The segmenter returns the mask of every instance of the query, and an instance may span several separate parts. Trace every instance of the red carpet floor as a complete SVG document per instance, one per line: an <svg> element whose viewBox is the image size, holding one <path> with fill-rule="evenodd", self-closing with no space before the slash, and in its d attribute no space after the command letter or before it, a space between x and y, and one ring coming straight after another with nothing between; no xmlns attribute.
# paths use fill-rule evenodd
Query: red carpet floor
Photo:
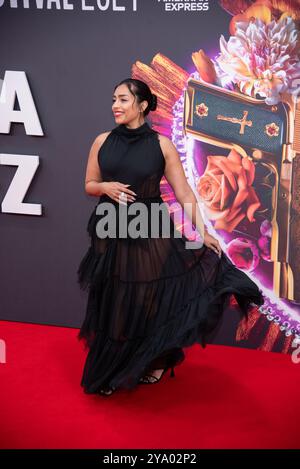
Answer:
<svg viewBox="0 0 300 469"><path fill-rule="evenodd" d="M300 387L300 364L294 364L289 355L223 346L209 345L203 350L199 344L185 350L187 359L176 369L175 380L166 375L160 383L155 385L140 385L132 391L121 391L108 398L95 395L86 395L79 385L86 352L76 337L78 329L0 321L0 338L6 343L6 363L0 363L1 384L0 389L0 448L9 448L186 448L300 448L300 435L299 431L300 411L299 391Z"/></svg>

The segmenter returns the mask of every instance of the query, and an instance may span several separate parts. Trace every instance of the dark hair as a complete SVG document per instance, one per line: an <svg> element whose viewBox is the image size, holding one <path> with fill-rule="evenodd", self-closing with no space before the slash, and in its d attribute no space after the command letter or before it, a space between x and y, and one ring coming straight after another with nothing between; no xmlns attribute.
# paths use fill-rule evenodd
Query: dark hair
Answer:
<svg viewBox="0 0 300 469"><path fill-rule="evenodd" d="M148 106L143 112L144 118L151 111L155 111L157 107L157 96L152 93L148 85L144 82L138 79L127 78L127 79L122 80L119 84L115 86L114 90L119 86L123 84L127 85L130 92L137 98L137 102L139 103L145 100L148 102Z"/></svg>

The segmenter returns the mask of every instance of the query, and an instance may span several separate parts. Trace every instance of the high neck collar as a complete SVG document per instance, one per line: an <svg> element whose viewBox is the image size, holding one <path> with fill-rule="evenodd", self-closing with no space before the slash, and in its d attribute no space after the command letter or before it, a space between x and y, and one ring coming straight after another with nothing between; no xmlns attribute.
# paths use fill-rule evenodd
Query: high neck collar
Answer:
<svg viewBox="0 0 300 469"><path fill-rule="evenodd" d="M116 133L126 138L130 141L134 141L145 135L155 132L151 128L147 122L144 122L143 124L136 128L128 128L125 124L121 124L119 125L114 129Z"/></svg>

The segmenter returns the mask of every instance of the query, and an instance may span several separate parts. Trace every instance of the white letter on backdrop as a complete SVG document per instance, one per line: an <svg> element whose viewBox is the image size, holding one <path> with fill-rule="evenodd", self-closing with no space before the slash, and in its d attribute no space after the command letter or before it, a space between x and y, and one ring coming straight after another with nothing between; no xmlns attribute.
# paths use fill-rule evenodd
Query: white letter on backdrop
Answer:
<svg viewBox="0 0 300 469"><path fill-rule="evenodd" d="M35 155L4 154L0 154L0 165L8 165L19 166L13 178L1 205L2 212L5 213L25 214L32 215L41 215L41 204L24 203L23 200L29 188L31 182L39 165L39 157Z"/></svg>
<svg viewBox="0 0 300 469"><path fill-rule="evenodd" d="M23 123L27 135L31 135L40 136L44 135L40 122L28 81L25 72L21 71L6 71L4 77L2 84L0 98L0 133L9 134L12 121L13 122ZM18 110L14 110L15 98L17 97L20 109Z"/></svg>

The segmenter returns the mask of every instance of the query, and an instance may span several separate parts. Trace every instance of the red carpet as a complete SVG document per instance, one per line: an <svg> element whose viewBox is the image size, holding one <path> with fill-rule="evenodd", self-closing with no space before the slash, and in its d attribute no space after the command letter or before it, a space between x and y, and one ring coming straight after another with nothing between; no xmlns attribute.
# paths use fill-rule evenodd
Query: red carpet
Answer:
<svg viewBox="0 0 300 469"><path fill-rule="evenodd" d="M131 391L120 391L109 398L84 394L80 385L80 379L86 353L76 337L78 329L0 321L0 338L6 342L6 363L0 363L1 382L0 391L0 411L1 417L0 448L9 448L200 448L300 448L299 422L300 416L299 388L300 382L300 364L293 364L290 355L229 347L209 345L203 350L199 345L186 349L186 361L176 369L175 380L165 375L160 383L152 386L141 385Z"/></svg>

